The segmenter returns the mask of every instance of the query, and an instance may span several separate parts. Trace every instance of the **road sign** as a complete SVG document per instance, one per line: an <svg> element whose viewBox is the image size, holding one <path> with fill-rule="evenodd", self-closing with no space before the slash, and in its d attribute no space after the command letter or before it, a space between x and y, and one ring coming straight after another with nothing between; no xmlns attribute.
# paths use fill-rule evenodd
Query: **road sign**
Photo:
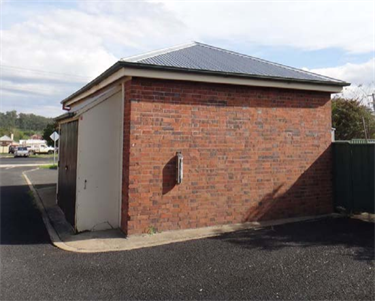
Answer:
<svg viewBox="0 0 375 301"><path fill-rule="evenodd" d="M59 134L55 131L50 135L50 137L54 142L54 166L56 162L56 142L59 138Z"/></svg>
<svg viewBox="0 0 375 301"><path fill-rule="evenodd" d="M54 132L50 135L50 137L53 141L57 141L59 139L59 135L56 131Z"/></svg>

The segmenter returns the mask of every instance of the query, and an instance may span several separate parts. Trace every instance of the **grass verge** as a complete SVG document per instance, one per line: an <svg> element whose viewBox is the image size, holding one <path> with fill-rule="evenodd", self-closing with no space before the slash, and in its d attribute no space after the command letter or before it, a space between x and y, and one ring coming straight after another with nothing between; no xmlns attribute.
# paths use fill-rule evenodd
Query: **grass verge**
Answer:
<svg viewBox="0 0 375 301"><path fill-rule="evenodd" d="M57 165L51 164L49 165L42 165L38 167L41 169L55 169L56 170L57 169Z"/></svg>
<svg viewBox="0 0 375 301"><path fill-rule="evenodd" d="M53 158L54 155L52 154L37 154L39 155L34 154L36 155L31 155L28 157L33 158ZM57 159L57 155L56 153L56 157Z"/></svg>

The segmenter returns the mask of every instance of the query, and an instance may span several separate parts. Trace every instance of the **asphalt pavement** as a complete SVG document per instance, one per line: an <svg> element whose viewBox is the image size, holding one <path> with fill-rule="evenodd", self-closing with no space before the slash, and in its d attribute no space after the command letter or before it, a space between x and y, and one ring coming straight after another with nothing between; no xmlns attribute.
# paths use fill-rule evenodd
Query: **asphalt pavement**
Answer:
<svg viewBox="0 0 375 301"><path fill-rule="evenodd" d="M374 224L347 218L331 218L315 221L290 224L259 230L242 231L217 237L130 251L94 254L80 254L63 251L51 245L39 213L33 204L27 185L21 175L22 168L17 167L7 170L1 169L1 242L0 246L1 266L0 291L2 300L108 300L140 299L144 300L185 299L238 300L242 299L271 300L283 299L294 300L308 299L345 300L351 299L364 300L374 299Z"/></svg>
<svg viewBox="0 0 375 301"><path fill-rule="evenodd" d="M0 166L3 165L14 165L33 164L38 164L53 163L53 157L16 157L18 158L10 157L0 157Z"/></svg>

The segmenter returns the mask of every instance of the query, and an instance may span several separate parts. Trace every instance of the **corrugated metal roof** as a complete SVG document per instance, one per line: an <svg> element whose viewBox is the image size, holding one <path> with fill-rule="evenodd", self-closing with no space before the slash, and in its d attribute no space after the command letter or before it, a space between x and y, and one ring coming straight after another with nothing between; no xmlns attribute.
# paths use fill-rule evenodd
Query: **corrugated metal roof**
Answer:
<svg viewBox="0 0 375 301"><path fill-rule="evenodd" d="M60 102L63 104L96 85L109 76L122 68L132 67L134 68L186 72L199 73L229 77L229 76L287 82L305 83L332 87L334 86L341 87L350 85L349 83L303 70L275 63L261 59L197 42L182 45L131 57L121 59L103 73L86 85L62 101Z"/></svg>
<svg viewBox="0 0 375 301"><path fill-rule="evenodd" d="M0 141L13 141L11 138L5 135L1 137L0 136Z"/></svg>
<svg viewBox="0 0 375 301"><path fill-rule="evenodd" d="M310 82L314 81L322 83L342 85L348 85L344 82L336 79L275 63L261 59L197 42L174 47L141 55L121 59L122 62L127 62L136 65L146 65L189 70L204 71L248 76L270 78L275 78L287 80L306 81Z"/></svg>

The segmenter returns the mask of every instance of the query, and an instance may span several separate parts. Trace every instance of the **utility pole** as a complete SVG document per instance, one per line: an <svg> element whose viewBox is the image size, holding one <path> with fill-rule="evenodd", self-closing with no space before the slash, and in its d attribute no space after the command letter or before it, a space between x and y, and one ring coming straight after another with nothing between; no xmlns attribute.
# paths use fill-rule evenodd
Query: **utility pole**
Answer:
<svg viewBox="0 0 375 301"><path fill-rule="evenodd" d="M368 134L366 126L366 124L364 116L362 116L362 119L364 131L366 142L367 144L368 140ZM374 91L371 95L367 95L368 97L372 97L372 104L374 112L375 112L375 93Z"/></svg>
<svg viewBox="0 0 375 301"><path fill-rule="evenodd" d="M365 120L363 116L362 117L363 124L364 130L364 131L366 142L367 143L368 138L367 134L367 130Z"/></svg>
<svg viewBox="0 0 375 301"><path fill-rule="evenodd" d="M371 93L373 94L367 96L372 97L372 103L374 112L375 110L375 93Z"/></svg>

